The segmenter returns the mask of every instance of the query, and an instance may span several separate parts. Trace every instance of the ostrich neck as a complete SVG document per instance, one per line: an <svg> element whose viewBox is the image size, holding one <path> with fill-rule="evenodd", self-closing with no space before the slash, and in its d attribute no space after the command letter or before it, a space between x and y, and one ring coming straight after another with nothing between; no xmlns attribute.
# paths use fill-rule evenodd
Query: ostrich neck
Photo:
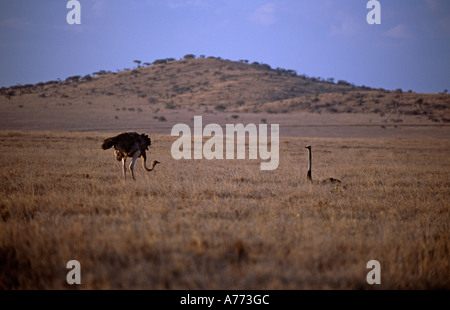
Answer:
<svg viewBox="0 0 450 310"><path fill-rule="evenodd" d="M309 153L308 169L308 171L311 171L312 165L312 156L311 151L310 149L308 153Z"/></svg>
<svg viewBox="0 0 450 310"><path fill-rule="evenodd" d="M145 150L141 155L143 159L142 161L142 165L144 169L144 170L148 171L152 171L154 168L154 164L155 166L154 162L152 163L150 168L147 168L146 163L146 159L147 159L145 154Z"/></svg>
<svg viewBox="0 0 450 310"><path fill-rule="evenodd" d="M312 171L311 173L312 165L312 153L310 149L308 149L309 156L308 165L308 169L307 178L310 180L312 180Z"/></svg>

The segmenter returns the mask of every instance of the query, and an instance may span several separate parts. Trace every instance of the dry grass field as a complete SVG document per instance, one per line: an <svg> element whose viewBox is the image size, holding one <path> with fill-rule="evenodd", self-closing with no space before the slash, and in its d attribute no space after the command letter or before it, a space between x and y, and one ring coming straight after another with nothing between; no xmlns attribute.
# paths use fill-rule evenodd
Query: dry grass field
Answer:
<svg viewBox="0 0 450 310"><path fill-rule="evenodd" d="M405 90L390 91L308 76L258 63L238 62L209 57L204 59L184 59L114 72L100 72L82 77L74 76L63 80L0 88L0 289L421 289L450 288L449 242L450 238L450 94L421 94ZM203 124L280 124L280 163L275 171L260 171L260 160L174 160L170 151L175 138L169 135L174 124L183 123L192 128L194 115L203 116ZM123 181L120 163L114 159L112 150L102 151L99 146L105 138L130 130L147 133L153 141L147 159L161 162L152 173L144 171L139 160L135 168L136 180ZM375 259L381 263L381 285L368 285L366 262ZM77 259L81 265L81 285L68 285L66 263ZM313 145L313 184L307 183L307 144ZM319 184L327 176L343 180L339 185Z"/></svg>
<svg viewBox="0 0 450 310"><path fill-rule="evenodd" d="M280 165L275 171L260 171L260 160L174 160L169 152L174 137L149 133L152 140L149 157L161 162L152 173L144 171L138 162L135 168L136 181L122 179L120 163L114 160L112 150L102 151L99 144L112 133L100 132L84 132L0 131L0 289L345 289L450 289L449 241L450 237L450 143L448 139L418 138L318 138L280 137ZM343 180L341 185L310 184L306 181L307 159L305 144L313 145L313 179L318 180L331 176ZM69 286L66 282L66 263L73 258L81 263L81 285ZM381 262L381 285L368 285L366 263L373 258Z"/></svg>

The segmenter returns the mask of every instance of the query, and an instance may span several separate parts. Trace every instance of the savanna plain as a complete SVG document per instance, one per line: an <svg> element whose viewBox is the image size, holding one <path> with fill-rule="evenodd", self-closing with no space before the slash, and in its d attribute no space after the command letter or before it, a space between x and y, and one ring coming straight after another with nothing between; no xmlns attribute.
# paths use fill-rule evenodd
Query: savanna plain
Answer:
<svg viewBox="0 0 450 310"><path fill-rule="evenodd" d="M384 138L320 138L280 137L280 166L274 171L260 171L260 160L174 160L169 152L175 138L167 135L151 135L152 143L148 157L162 162L151 172L144 171L139 160L135 168L136 181L122 179L120 163L113 158L113 152L100 150L101 141L112 134L104 132L0 131L0 197L0 288L5 289L68 289L66 263L74 258L81 263L81 289L419 289L450 288L449 273L450 143L444 139ZM381 285L369 285L366 280L368 261L373 259L381 263ZM306 143L313 145L313 182L306 181L307 161ZM318 181L329 177L339 177L341 184L323 184Z"/></svg>
<svg viewBox="0 0 450 310"><path fill-rule="evenodd" d="M73 76L66 79L0 88L0 289L365 289L450 289L450 114L450 94L422 94L399 89L392 91L354 85L342 80L316 78L255 62L225 60L214 57L194 59L185 56L182 60L165 59L117 72L100 71L86 76ZM209 160L173 159L170 148L177 137L169 135L175 123L184 123L192 128L193 116L202 116L205 124L280 124L279 164L277 170L260 170L261 159ZM148 134L153 143L147 152L148 166L153 159L160 162L152 172L143 171L140 158L135 165L136 180L123 180L121 163L115 160L112 149L104 151L100 147L104 139L128 131ZM66 280L69 270L66 264L73 259L81 263L81 284L69 285ZM366 264L372 260L380 261L380 284L369 284L365 278L371 270ZM312 184L307 180L308 154L306 144L312 145ZM342 181L336 184L321 184L329 176Z"/></svg>

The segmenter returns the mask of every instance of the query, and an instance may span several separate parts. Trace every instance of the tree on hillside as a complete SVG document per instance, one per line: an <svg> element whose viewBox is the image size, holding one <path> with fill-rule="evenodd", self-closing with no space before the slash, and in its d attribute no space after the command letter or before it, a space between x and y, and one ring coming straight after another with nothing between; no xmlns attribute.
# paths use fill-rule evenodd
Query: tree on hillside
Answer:
<svg viewBox="0 0 450 310"><path fill-rule="evenodd" d="M100 70L91 74L94 76L98 76L107 74L108 72L104 70Z"/></svg>
<svg viewBox="0 0 450 310"><path fill-rule="evenodd" d="M340 85L349 86L352 85L348 82L344 80L338 80L337 84Z"/></svg>
<svg viewBox="0 0 450 310"><path fill-rule="evenodd" d="M71 76L66 78L65 81L66 82L77 82L79 81L81 77L80 75L75 75L77 76Z"/></svg>
<svg viewBox="0 0 450 310"><path fill-rule="evenodd" d="M135 64L136 62L139 69L140 67L141 61L139 60L134 60Z"/></svg>
<svg viewBox="0 0 450 310"><path fill-rule="evenodd" d="M261 69L266 70L271 70L271 66L267 64L261 63L260 65Z"/></svg>
<svg viewBox="0 0 450 310"><path fill-rule="evenodd" d="M287 69L289 70L286 70L287 74L293 76L297 76L297 74L296 70L291 69Z"/></svg>
<svg viewBox="0 0 450 310"><path fill-rule="evenodd" d="M89 74L88 74L84 76L80 79L82 80L91 81L92 80L92 76Z"/></svg>
<svg viewBox="0 0 450 310"><path fill-rule="evenodd" d="M194 59L197 57L193 54L188 54L184 56L185 61L186 60L190 59Z"/></svg>
<svg viewBox="0 0 450 310"><path fill-rule="evenodd" d="M153 64L154 65L166 64L167 63L167 59L158 59L154 61Z"/></svg>

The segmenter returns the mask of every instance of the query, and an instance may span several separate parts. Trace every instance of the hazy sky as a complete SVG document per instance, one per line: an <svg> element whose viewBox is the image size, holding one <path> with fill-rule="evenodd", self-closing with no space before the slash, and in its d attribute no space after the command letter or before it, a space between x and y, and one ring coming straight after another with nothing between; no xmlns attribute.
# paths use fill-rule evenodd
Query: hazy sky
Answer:
<svg viewBox="0 0 450 310"><path fill-rule="evenodd" d="M368 25L366 15L370 10L366 8L367 0L165 0L81 0L81 25L68 25L66 15L70 10L66 8L67 0L0 0L0 86L42 82L75 75L83 75L100 70L115 70L135 67L134 59L152 63L155 59L172 57L178 59L187 54L214 56L232 60L244 59L266 63L275 68L295 69L298 73L316 77L342 79L359 85L424 92L440 92L450 88L450 0L381 0L381 25Z"/></svg>

